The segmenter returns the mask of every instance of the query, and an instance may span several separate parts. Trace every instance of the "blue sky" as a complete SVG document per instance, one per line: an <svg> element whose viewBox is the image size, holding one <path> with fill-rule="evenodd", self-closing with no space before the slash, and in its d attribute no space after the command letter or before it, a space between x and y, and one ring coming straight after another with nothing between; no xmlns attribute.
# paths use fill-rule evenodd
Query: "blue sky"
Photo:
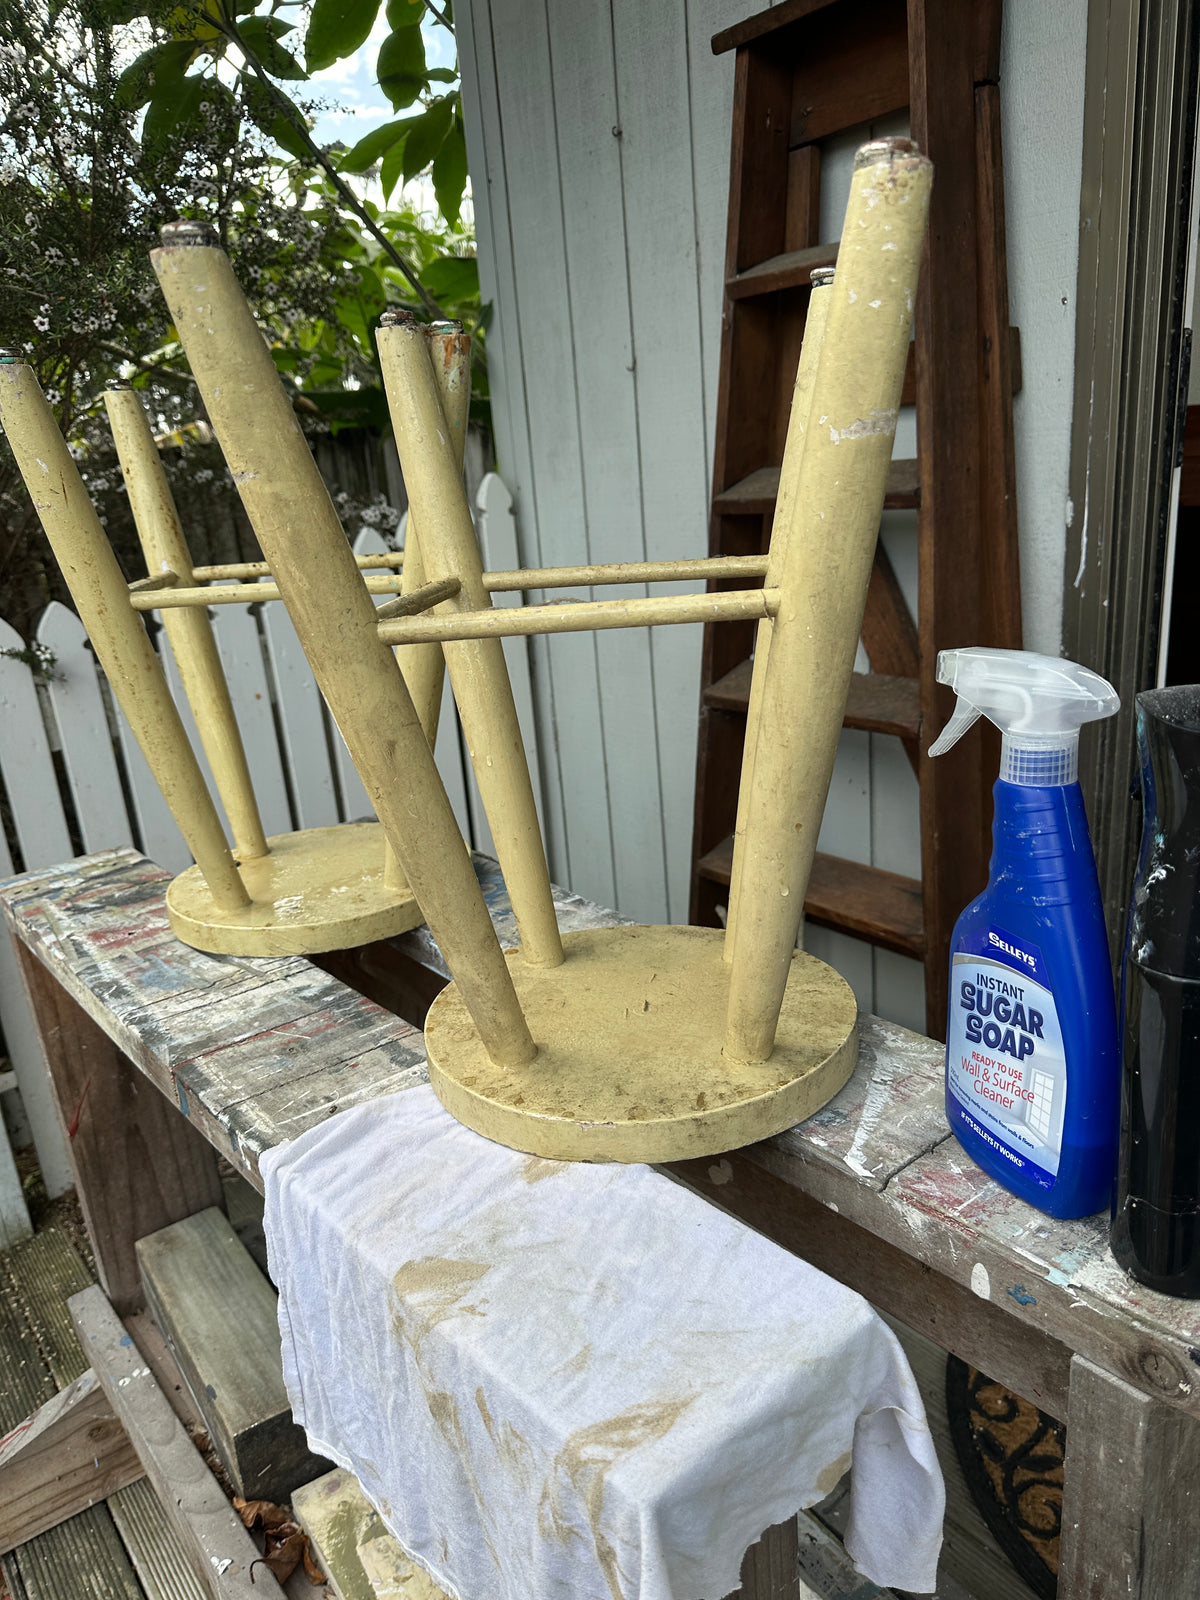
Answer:
<svg viewBox="0 0 1200 1600"><path fill-rule="evenodd" d="M395 118L413 115L414 107L395 113L376 83L375 70L379 47L389 30L382 5L375 26L365 45L353 55L314 75L311 83L320 98L339 101L343 109L322 112L315 123L314 136L321 145L339 139L350 147L373 129ZM447 30L427 16L422 26L428 66L451 68L455 65L454 41Z"/></svg>

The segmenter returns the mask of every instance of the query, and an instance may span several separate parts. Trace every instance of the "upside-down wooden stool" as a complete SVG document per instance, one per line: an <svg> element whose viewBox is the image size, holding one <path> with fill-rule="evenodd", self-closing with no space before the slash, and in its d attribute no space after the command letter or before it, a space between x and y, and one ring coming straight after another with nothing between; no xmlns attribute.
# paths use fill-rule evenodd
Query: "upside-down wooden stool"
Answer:
<svg viewBox="0 0 1200 1600"><path fill-rule="evenodd" d="M381 362L426 580L400 603L409 615L378 618L225 254L176 235L153 257L169 308L248 512L325 695L453 976L425 1023L430 1079L458 1120L505 1144L558 1159L660 1161L728 1150L772 1134L812 1113L844 1084L856 1061L856 1007L847 983L795 945L858 637L901 392L932 170L908 139L869 143L858 154L833 282L816 287L797 379L770 556L484 574L423 331L396 318L378 334ZM501 651L504 635L752 617L760 621L727 932L690 927L623 927L559 936L528 771ZM502 954L450 815L413 700L391 653L440 643L523 942ZM765 577L765 587L722 593L492 610L490 590L738 576Z"/></svg>
<svg viewBox="0 0 1200 1600"><path fill-rule="evenodd" d="M357 945L403 933L423 921L421 909L395 863L379 823L340 824L264 837L242 741L207 611L210 604L278 599L278 590L268 583L221 588L195 587L199 578L270 576L264 562L195 570L145 411L130 384L110 383L105 402L149 576L127 588L48 406L27 366L10 358L1 360L0 414L27 486L102 665L197 864L176 877L167 894L168 915L177 937L205 951L238 955L310 954ZM234 840L231 859L216 813L152 650L134 611L162 610L165 629ZM448 417L454 438L465 438L466 407L455 362L441 364ZM426 666L424 693L433 737L440 691ZM366 580L376 592L402 592L404 579L386 576ZM399 565L400 556L357 558L362 566Z"/></svg>

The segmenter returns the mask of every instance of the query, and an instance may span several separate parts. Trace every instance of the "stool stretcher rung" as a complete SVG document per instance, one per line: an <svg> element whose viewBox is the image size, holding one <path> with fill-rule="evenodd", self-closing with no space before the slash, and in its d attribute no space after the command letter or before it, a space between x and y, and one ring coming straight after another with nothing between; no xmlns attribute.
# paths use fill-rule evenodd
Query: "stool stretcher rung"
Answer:
<svg viewBox="0 0 1200 1600"><path fill-rule="evenodd" d="M714 621L759 620L772 616L777 605L777 591L758 590L603 601L562 601L539 605L384 620L377 625L380 640L394 646L435 641L439 642Z"/></svg>

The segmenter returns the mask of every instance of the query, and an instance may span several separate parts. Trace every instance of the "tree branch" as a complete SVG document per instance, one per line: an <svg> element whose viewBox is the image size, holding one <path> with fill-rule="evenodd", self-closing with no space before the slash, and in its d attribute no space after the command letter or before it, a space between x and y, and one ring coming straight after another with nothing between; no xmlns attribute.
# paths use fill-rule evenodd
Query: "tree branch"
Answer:
<svg viewBox="0 0 1200 1600"><path fill-rule="evenodd" d="M346 208L351 210L404 276L431 317L441 319L446 315L436 300L420 282L416 271L377 225L364 204L344 180L326 153L312 139L307 129L295 117L295 106L288 96L281 91L268 74L252 48L245 44L234 21L226 15L222 5L220 20L210 15L208 20L236 45L246 63L270 94L276 105L304 144L310 157L327 175Z"/></svg>
<svg viewBox="0 0 1200 1600"><path fill-rule="evenodd" d="M111 341L100 340L100 347L122 360L137 366L147 373L190 389L196 386L196 379L189 373L180 372L160 363L155 363Z"/></svg>

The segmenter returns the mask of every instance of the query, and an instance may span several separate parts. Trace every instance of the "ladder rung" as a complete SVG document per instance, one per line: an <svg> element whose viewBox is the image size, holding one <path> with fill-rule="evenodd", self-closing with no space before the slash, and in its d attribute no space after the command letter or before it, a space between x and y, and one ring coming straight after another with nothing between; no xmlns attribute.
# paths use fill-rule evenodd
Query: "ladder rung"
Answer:
<svg viewBox="0 0 1200 1600"><path fill-rule="evenodd" d="M891 734L901 738L917 739L921 724L918 679L899 676L855 673L852 677L843 721L845 726L865 731ZM753 661L747 658L703 690L704 703L716 709L745 714L748 708Z"/></svg>
<svg viewBox="0 0 1200 1600"><path fill-rule="evenodd" d="M814 269L836 265L838 243L834 242L776 255L754 265L726 280L725 289L727 295L734 300L749 296L768 294L796 287L808 288L810 274Z"/></svg>
<svg viewBox="0 0 1200 1600"><path fill-rule="evenodd" d="M713 497L714 512L730 514L769 514L773 511L778 489L780 470L776 465L758 469ZM891 461L883 509L916 509L920 504L919 470L916 459L900 458Z"/></svg>
<svg viewBox="0 0 1200 1600"><path fill-rule="evenodd" d="M846 933L919 960L924 958L925 942L921 881L818 852L814 859L805 906L806 917L813 923ZM710 881L728 885L731 873L733 840L729 836L696 863L699 874Z"/></svg>

